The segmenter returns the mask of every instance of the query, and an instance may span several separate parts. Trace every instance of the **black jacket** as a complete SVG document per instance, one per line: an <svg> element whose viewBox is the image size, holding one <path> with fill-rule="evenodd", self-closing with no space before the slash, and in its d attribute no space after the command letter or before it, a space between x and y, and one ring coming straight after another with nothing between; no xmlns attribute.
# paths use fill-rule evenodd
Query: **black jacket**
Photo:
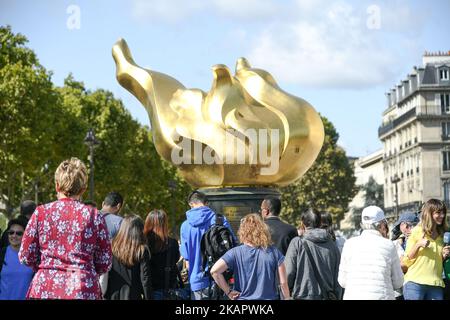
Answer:
<svg viewBox="0 0 450 320"><path fill-rule="evenodd" d="M268 226L271 234L271 238L275 246L281 251L283 255L286 255L287 250L289 246L291 240L298 235L297 229L293 226L283 222L280 218L275 216L265 218L265 222Z"/></svg>
<svg viewBox="0 0 450 320"><path fill-rule="evenodd" d="M152 290L150 256L151 258L150 251L146 249L141 261L132 267L127 267L119 262L114 256L113 258L112 267L108 275L108 283L105 295L105 299L112 300L147 300L152 299Z"/></svg>
<svg viewBox="0 0 450 320"><path fill-rule="evenodd" d="M175 239L169 238L168 249L161 252L152 254L151 265L152 280L152 284L153 290L160 290L164 289L165 285L166 277L166 273L165 269L167 262L167 256L170 251L170 258L168 267L172 268L169 273L168 289L171 288L178 288L178 270L177 263L180 257L180 255L178 243Z"/></svg>

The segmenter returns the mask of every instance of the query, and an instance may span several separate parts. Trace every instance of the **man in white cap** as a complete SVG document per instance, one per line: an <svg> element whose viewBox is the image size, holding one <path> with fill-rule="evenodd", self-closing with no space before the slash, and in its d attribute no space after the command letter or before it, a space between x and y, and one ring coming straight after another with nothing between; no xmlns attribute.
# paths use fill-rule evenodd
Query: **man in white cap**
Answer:
<svg viewBox="0 0 450 320"><path fill-rule="evenodd" d="M388 225L383 210L375 206L370 206L363 209L361 226L363 230L362 235L347 240L343 249L339 269L338 282L345 289L344 300L395 300L394 289L402 288L403 282L403 273L400 266L400 261L393 243L388 239Z"/></svg>

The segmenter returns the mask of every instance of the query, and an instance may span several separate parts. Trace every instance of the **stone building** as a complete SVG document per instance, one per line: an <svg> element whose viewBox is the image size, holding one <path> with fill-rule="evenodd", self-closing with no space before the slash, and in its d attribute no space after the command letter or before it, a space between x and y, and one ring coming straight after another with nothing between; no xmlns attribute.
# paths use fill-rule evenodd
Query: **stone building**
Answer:
<svg viewBox="0 0 450 320"><path fill-rule="evenodd" d="M418 210L423 202L431 198L437 198L450 202L450 52L425 53L423 57L423 66L413 68L412 72L402 81L391 89L387 94L387 107L383 114L382 124L379 128L378 134L383 144L384 198L386 213L394 218L401 212L409 210Z"/></svg>

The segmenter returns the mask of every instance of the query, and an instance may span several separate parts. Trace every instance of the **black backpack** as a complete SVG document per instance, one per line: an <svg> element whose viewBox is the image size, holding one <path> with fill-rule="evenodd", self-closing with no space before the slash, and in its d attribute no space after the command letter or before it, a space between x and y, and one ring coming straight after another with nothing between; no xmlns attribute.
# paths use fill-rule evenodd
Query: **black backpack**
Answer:
<svg viewBox="0 0 450 320"><path fill-rule="evenodd" d="M216 220L215 224L211 225L209 229L204 233L201 239L200 248L201 253L202 257L202 267L204 271L208 270L208 274L215 262L221 258L227 251L235 246L234 238L229 228L223 225L224 218L223 215L216 214ZM224 277L228 280L233 275L228 272L224 272Z"/></svg>

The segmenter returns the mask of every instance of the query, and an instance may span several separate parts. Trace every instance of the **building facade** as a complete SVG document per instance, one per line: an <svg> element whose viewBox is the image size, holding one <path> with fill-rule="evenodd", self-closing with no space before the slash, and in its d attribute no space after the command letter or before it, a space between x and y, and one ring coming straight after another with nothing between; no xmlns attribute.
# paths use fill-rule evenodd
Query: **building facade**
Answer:
<svg viewBox="0 0 450 320"><path fill-rule="evenodd" d="M425 53L423 57L423 67L414 67L412 72L402 81L387 93L387 108L383 113L382 124L379 128L379 137L383 144L384 200L386 213L393 218L404 211L419 210L421 204L431 198L435 198L450 202L450 51L446 53Z"/></svg>

